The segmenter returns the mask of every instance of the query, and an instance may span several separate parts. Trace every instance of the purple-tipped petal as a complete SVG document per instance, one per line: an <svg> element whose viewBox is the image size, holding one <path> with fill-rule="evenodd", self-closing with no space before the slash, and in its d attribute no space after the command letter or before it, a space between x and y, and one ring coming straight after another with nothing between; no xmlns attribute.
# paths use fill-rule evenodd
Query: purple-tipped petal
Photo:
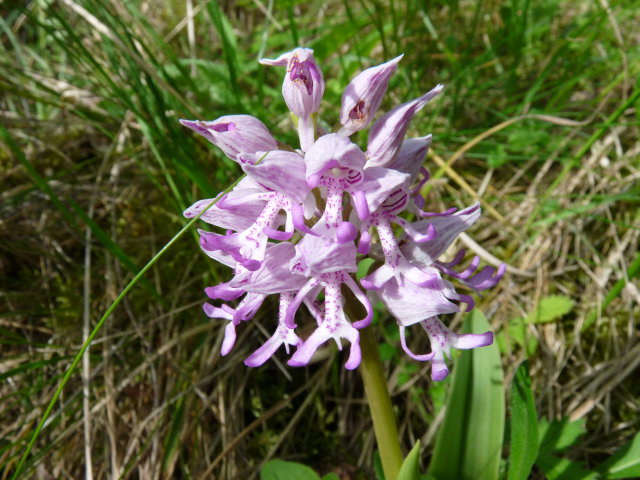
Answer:
<svg viewBox="0 0 640 480"><path fill-rule="evenodd" d="M394 275L394 269L385 264L381 266L373 272L360 280L361 285L368 290L378 290L382 288Z"/></svg>
<svg viewBox="0 0 640 480"><path fill-rule="evenodd" d="M290 198L293 202L301 203L309 193L310 190L306 183L305 170L305 164L302 156L295 152L291 152L280 150L275 150L264 154L266 155L261 162L255 165L247 164L243 165L243 170L254 178L258 182L270 190L283 193Z"/></svg>
<svg viewBox="0 0 640 480"><path fill-rule="evenodd" d="M361 361L361 350L359 344L359 334L357 330L347 322L343 323L335 323L329 318L325 318L325 320L298 349L288 362L289 366L302 366L307 365L318 348L328 340L332 338L336 341L340 349L340 339L345 337L350 343L350 353L344 367L350 370L357 368ZM325 306L327 304L325 299Z"/></svg>
<svg viewBox="0 0 640 480"><path fill-rule="evenodd" d="M203 309L206 315L211 318L222 318L228 320L233 320L233 310L229 308L222 308L216 307L208 303L203 304ZM225 304L223 307L227 307Z"/></svg>
<svg viewBox="0 0 640 480"><path fill-rule="evenodd" d="M284 344L287 351L289 350L289 346L299 346L302 342L297 336L294 331L286 326L284 319L288 308L294 298L294 292L286 292L281 294L280 298L279 315L279 325L272 337L267 340L264 345L259 348L244 361L245 365L252 367L257 367L265 363L277 350L280 346Z"/></svg>
<svg viewBox="0 0 640 480"><path fill-rule="evenodd" d="M429 361L433 359L435 355L434 351L426 354L416 354L411 351L408 347L406 343L406 327L400 325L399 328L400 333L401 345L404 351L412 358L418 361Z"/></svg>
<svg viewBox="0 0 640 480"><path fill-rule="evenodd" d="M343 275L342 280L352 292L358 301L365 307L366 315L363 319L353 322L352 324L355 328L359 329L364 328L370 325L373 317L373 307L370 301L366 295L362 292L356 283L350 275Z"/></svg>
<svg viewBox="0 0 640 480"><path fill-rule="evenodd" d="M446 379L449 374L449 370L446 365L444 359L434 358L432 361L432 370L431 377L433 381L442 381Z"/></svg>
<svg viewBox="0 0 640 480"><path fill-rule="evenodd" d="M369 206L367 200L365 192L361 190L358 190L353 193L354 206L356 210L359 219L364 221L368 219L370 214Z"/></svg>
<svg viewBox="0 0 640 480"><path fill-rule="evenodd" d="M480 272L469 279L467 279L465 283L472 288L479 291L491 288L499 282L506 270L506 264L501 264L497 270L493 267L489 266L485 266Z"/></svg>
<svg viewBox="0 0 640 480"><path fill-rule="evenodd" d="M343 126L341 133L348 136L355 132L366 128L370 123L379 107L387 88L389 79L396 69L402 55L392 60L377 66L365 70L356 76L348 85L343 93L340 114L340 122Z"/></svg>
<svg viewBox="0 0 640 480"><path fill-rule="evenodd" d="M228 355L232 349L235 343L236 337L236 332L235 328L236 326L233 322L229 322L225 328L225 333L223 342L221 348L221 355L224 356Z"/></svg>
<svg viewBox="0 0 640 480"><path fill-rule="evenodd" d="M451 344L453 348L460 349L470 349L492 345L494 337L492 332L489 331L482 334L466 334L456 335Z"/></svg>
<svg viewBox="0 0 640 480"><path fill-rule="evenodd" d="M312 334L297 350L287 363L290 366L299 367L307 365L318 348L328 340L332 336L326 328L318 327Z"/></svg>
<svg viewBox="0 0 640 480"><path fill-rule="evenodd" d="M367 151L369 166L379 166L386 167L395 157L399 152L405 135L409 125L415 113L422 109L430 100L442 91L443 85L437 85L436 87L424 95L416 99L401 105L388 112L375 122L369 131Z"/></svg>
<svg viewBox="0 0 640 480"><path fill-rule="evenodd" d="M432 140L432 135L430 134L423 137L408 139L403 141L396 156L391 159L384 167L395 170L409 175L412 183L423 169L423 165ZM429 179L428 173L424 177L424 183ZM372 166L371 159L367 166Z"/></svg>
<svg viewBox="0 0 640 480"><path fill-rule="evenodd" d="M457 237L462 232L468 229L480 216L480 211L479 204L477 203L470 207L445 217L434 217L427 220L420 220L411 224L412 228L419 232L426 231L429 225L433 225L437 232L436 238L431 241L422 243L408 242L400 248L402 252L408 260L420 267L427 267L433 264L446 250Z"/></svg>
<svg viewBox="0 0 640 480"><path fill-rule="evenodd" d="M359 333L355 333L357 334L357 338L351 341L350 348L350 353L348 358L344 365L345 369L350 370L354 370L360 365L362 357L361 350L359 343Z"/></svg>
<svg viewBox="0 0 640 480"><path fill-rule="evenodd" d="M291 215L293 224L296 230L302 233L310 235L318 236L319 234L312 231L305 223L304 211L303 206L297 203L293 203L291 207Z"/></svg>
<svg viewBox="0 0 640 480"><path fill-rule="evenodd" d="M478 348L490 345L493 341L493 335L490 331L482 334L466 334L458 335L450 330L436 317L426 319L420 323L423 328L429 337L434 355L432 369L432 380L439 381L447 377L449 371L445 362L446 357L449 357L451 348L466 349Z"/></svg>
<svg viewBox="0 0 640 480"><path fill-rule="evenodd" d="M336 230L336 236L337 242L341 244L344 243L353 242L357 236L357 230L355 226L351 222L345 221L338 226Z"/></svg>
<svg viewBox="0 0 640 480"><path fill-rule="evenodd" d="M371 236L368 230L364 230L366 231L362 231L357 248L357 252L360 254L366 254L369 252L371 244Z"/></svg>
<svg viewBox="0 0 640 480"><path fill-rule="evenodd" d="M222 283L218 285L205 288L205 292L208 297L214 300L219 299L226 301L232 301L240 297L245 293L245 289L229 286L230 282L226 283Z"/></svg>
<svg viewBox="0 0 640 480"><path fill-rule="evenodd" d="M469 266L462 272L458 273L458 278L462 279L466 279L470 277L477 269L480 263L480 257L476 256L475 256Z"/></svg>
<svg viewBox="0 0 640 480"><path fill-rule="evenodd" d="M449 262L439 262L440 265L447 268L451 268L457 265L463 261L466 254L466 250L464 249L460 249L456 254L454 258L454 259Z"/></svg>
<svg viewBox="0 0 640 480"><path fill-rule="evenodd" d="M263 152L277 149L277 142L272 136L266 126L259 119L246 115L227 115L212 121L179 120L181 124L201 135L218 147L231 159L240 162L239 156L243 154L253 154L259 151Z"/></svg>
<svg viewBox="0 0 640 480"><path fill-rule="evenodd" d="M264 227L262 231L266 235L271 239L282 241L287 241L293 236L293 232L282 231L268 227Z"/></svg>
<svg viewBox="0 0 640 480"><path fill-rule="evenodd" d="M295 297L291 303L288 307L285 313L284 322L288 328L293 329L297 326L294 321L295 314L300 305L310 292L312 292L319 283L319 280L316 278L310 278L298 291Z"/></svg>

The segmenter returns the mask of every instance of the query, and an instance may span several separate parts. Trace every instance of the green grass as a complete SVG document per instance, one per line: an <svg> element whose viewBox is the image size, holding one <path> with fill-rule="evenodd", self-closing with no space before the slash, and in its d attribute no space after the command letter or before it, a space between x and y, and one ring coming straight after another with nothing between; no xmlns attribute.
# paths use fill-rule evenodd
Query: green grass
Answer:
<svg viewBox="0 0 640 480"><path fill-rule="evenodd" d="M280 92L281 71L259 67L257 58L275 56L298 45L313 47L327 83L321 118L329 129L337 123L342 90L357 71L405 53L382 106L385 110L444 82L446 91L412 122L410 136L434 133L433 152L427 164L435 178L429 194L432 208L468 205L475 198L460 181L483 197L484 217L469 234L489 252L529 275L510 274L478 304L497 332L506 332L511 319L526 318L546 296L567 295L575 306L560 321L526 326L539 345L529 363L537 411L544 419L585 418L587 430L570 455L594 466L638 431L639 387L621 361L637 351L640 313L638 286L639 127L640 57L634 2L576 2L553 0L399 2L389 1L276 2L268 16L254 3L194 2L193 43L189 38L185 3L80 1L32 2L21 8L4 6L0 26L0 175L0 476L12 474L69 364L82 345L83 301L88 301L91 326L96 324L124 287L187 222L180 213L196 199L211 198L239 177L237 165L178 124L178 118L213 119L224 114L249 113L263 120L282 143L296 142ZM232 355L220 359L221 328L201 314L202 288L227 279L229 273L200 254L192 229L158 260L105 321L90 349L91 460L95 478L198 478L208 471L217 478L248 478L270 456L310 462L319 471L337 470L371 478L372 433L359 376L342 370L336 354L329 348L330 368L290 369L281 359L255 371L241 364L264 336L257 324L269 331L276 306L268 301L251 325L244 325ZM79 370L71 375L25 464L26 476L83 477L87 455L83 438L82 378ZM431 396L428 375L396 349L385 348L384 356L394 390L405 451L419 438L430 453L441 386ZM526 351L512 341L502 357L508 382ZM492 132L467 151L464 146L496 125L521 115L532 115ZM398 343L392 328L383 337L394 348ZM320 381L299 392L311 377Z"/></svg>

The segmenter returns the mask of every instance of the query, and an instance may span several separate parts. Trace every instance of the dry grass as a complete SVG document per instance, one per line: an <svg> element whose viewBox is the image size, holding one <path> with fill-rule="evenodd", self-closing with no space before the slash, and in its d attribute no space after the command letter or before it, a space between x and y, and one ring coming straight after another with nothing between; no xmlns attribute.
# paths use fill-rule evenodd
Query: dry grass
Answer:
<svg viewBox="0 0 640 480"><path fill-rule="evenodd" d="M433 208L482 200L484 216L463 241L489 264L496 258L509 263L512 271L477 305L509 341L508 322L528 316L545 296L564 295L573 301L571 312L554 322L526 325L526 335L539 344L530 357L538 414L545 418L586 418L587 431L571 454L593 466L639 431L640 291L638 286L640 142L637 95L638 41L631 2L616 5L547 1L529 9L526 21L497 2L486 2L481 11L467 2L417 10L405 18L404 3L375 14L374 3L329 2L273 8L260 2L224 6L225 22L216 24L212 3L136 4L64 1L50 7L35 1L18 10L5 5L0 66L1 122L22 150L28 166L5 143L0 145L0 306L0 479L9 477L57 385L88 331L132 277L184 224L179 212L193 200L223 189L238 173L233 164L171 125L181 116L208 117L249 110L269 122L282 140L288 140L284 106L278 98L278 79L255 69L255 57L290 49L294 38L313 44L328 80L325 111L332 122L341 89L362 63L369 65L402 51L407 53L387 105L410 98L439 80L450 85L436 109L413 124L414 135L432 131L436 140L427 165L434 175L430 196ZM89 364L76 373L60 398L28 462L27 478L255 478L260 465L274 456L307 462L322 472L339 471L343 478L370 478L374 441L359 377L343 370L336 351L306 369L290 369L279 359L256 371L241 364L269 329L275 306L267 301L253 327L241 329L236 349L225 359L219 356L223 330L200 314L203 287L226 278L226 273L199 255L193 236L186 236L157 263L108 320L88 353ZM428 366L416 365L393 349L386 364L405 449L420 438L429 450L442 415L443 386L428 381ZM517 342L507 341L503 356L507 380L527 353ZM392 326L383 328L381 339L397 347ZM237 68L239 103L231 87L233 64ZM225 34L238 40L223 50ZM83 407L83 383L89 394Z"/></svg>

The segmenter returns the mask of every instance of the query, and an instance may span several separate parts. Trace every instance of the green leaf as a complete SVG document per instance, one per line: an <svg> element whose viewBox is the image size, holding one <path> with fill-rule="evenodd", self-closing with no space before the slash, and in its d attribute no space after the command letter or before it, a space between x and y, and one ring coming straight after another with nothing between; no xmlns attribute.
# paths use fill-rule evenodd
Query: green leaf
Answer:
<svg viewBox="0 0 640 480"><path fill-rule="evenodd" d="M398 474L397 480L420 480L419 459L420 461L420 441L418 440L412 449L404 460Z"/></svg>
<svg viewBox="0 0 640 480"><path fill-rule="evenodd" d="M237 80L239 72L239 54L237 42L233 30L234 29L216 1L212 2L208 2L206 6L209 15L222 41L224 58L226 63L230 82L230 86L234 93L238 104L241 105L240 93Z"/></svg>
<svg viewBox="0 0 640 480"><path fill-rule="evenodd" d="M557 456L552 453L562 452L577 442L580 436L584 433L585 419L580 419L572 422L566 417L550 423L544 420L539 422L539 436L540 442L538 456L535 463L544 473L548 480L594 480L599 477L596 473L584 469L581 463Z"/></svg>
<svg viewBox="0 0 640 480"><path fill-rule="evenodd" d="M300 480L320 480L320 477L310 468L302 464L275 459L266 463L260 473L260 480L289 480L293 479Z"/></svg>
<svg viewBox="0 0 640 480"><path fill-rule="evenodd" d="M600 477L596 472L588 471L579 463L565 458L558 457L546 452L539 454L536 464L544 473L547 480L595 480Z"/></svg>
<svg viewBox="0 0 640 480"><path fill-rule="evenodd" d="M544 419L539 422L539 435L540 443L539 448L540 452L560 452L575 444L578 439L585 431L585 418L570 422L567 416L559 420L555 420L550 423Z"/></svg>
<svg viewBox="0 0 640 480"><path fill-rule="evenodd" d="M526 352L529 357L533 356L538 346L538 342L535 336L531 335L528 335L527 326L525 319L517 317L510 320L507 326L509 340L525 349ZM501 331L498 335L497 339L502 352L506 352L506 345L505 332Z"/></svg>
<svg viewBox="0 0 640 480"><path fill-rule="evenodd" d="M166 475L171 476L172 470L172 465L178 452L177 448L180 442L180 433L184 422L185 402L185 398L183 395L178 401L174 409L172 416L170 429L165 440L165 446L161 466L162 472Z"/></svg>
<svg viewBox="0 0 640 480"><path fill-rule="evenodd" d="M565 296L550 296L541 299L536 309L527 316L526 323L544 323L553 321L570 312L574 304L573 300Z"/></svg>
<svg viewBox="0 0 640 480"><path fill-rule="evenodd" d="M368 274L370 268L376 260L367 257L359 262L357 266L358 269L356 275L357 279L360 280L365 276Z"/></svg>
<svg viewBox="0 0 640 480"><path fill-rule="evenodd" d="M523 361L517 369L513 383L511 397L511 448L508 475L508 480L526 480L536 459L538 452L538 432L537 417L528 369L528 361Z"/></svg>
<svg viewBox="0 0 640 480"><path fill-rule="evenodd" d="M453 385L448 403L444 421L437 437L434 453L428 473L440 480L497 480L503 440L505 415L503 373L498 348L495 342L491 346L464 351L456 363L452 381ZM491 328L482 313L475 311L465 317L464 332L485 332Z"/></svg>
<svg viewBox="0 0 640 480"><path fill-rule="evenodd" d="M323 477L322 476L322 480L340 480L340 477L335 473L332 472L327 474Z"/></svg>
<svg viewBox="0 0 640 480"><path fill-rule="evenodd" d="M637 433L633 439L595 469L607 479L636 478L640 477L640 433Z"/></svg>

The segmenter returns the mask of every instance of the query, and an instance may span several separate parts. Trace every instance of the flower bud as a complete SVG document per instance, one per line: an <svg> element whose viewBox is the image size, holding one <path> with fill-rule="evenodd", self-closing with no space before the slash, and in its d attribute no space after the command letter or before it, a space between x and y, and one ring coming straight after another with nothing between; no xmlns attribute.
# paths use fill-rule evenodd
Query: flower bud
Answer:
<svg viewBox="0 0 640 480"><path fill-rule="evenodd" d="M259 151L265 152L277 149L277 143L265 125L258 119L248 115L227 115L212 121L202 121L180 120L181 124L201 135L218 147L230 158L235 161L241 163L240 155L253 154Z"/></svg>
<svg viewBox="0 0 640 480"><path fill-rule="evenodd" d="M292 113L301 118L306 118L318 110L324 91L325 85L322 74L313 57L313 50L305 48L297 48L273 60L267 59L261 59L260 64L275 66L287 66L287 71L283 84L282 91L285 102Z"/></svg>
<svg viewBox="0 0 640 480"><path fill-rule="evenodd" d="M343 94L340 115L340 122L343 126L341 133L347 136L368 126L378 109L387 88L389 79L396 69L398 63L404 55L402 55L390 61L363 71L352 80L346 88Z"/></svg>

